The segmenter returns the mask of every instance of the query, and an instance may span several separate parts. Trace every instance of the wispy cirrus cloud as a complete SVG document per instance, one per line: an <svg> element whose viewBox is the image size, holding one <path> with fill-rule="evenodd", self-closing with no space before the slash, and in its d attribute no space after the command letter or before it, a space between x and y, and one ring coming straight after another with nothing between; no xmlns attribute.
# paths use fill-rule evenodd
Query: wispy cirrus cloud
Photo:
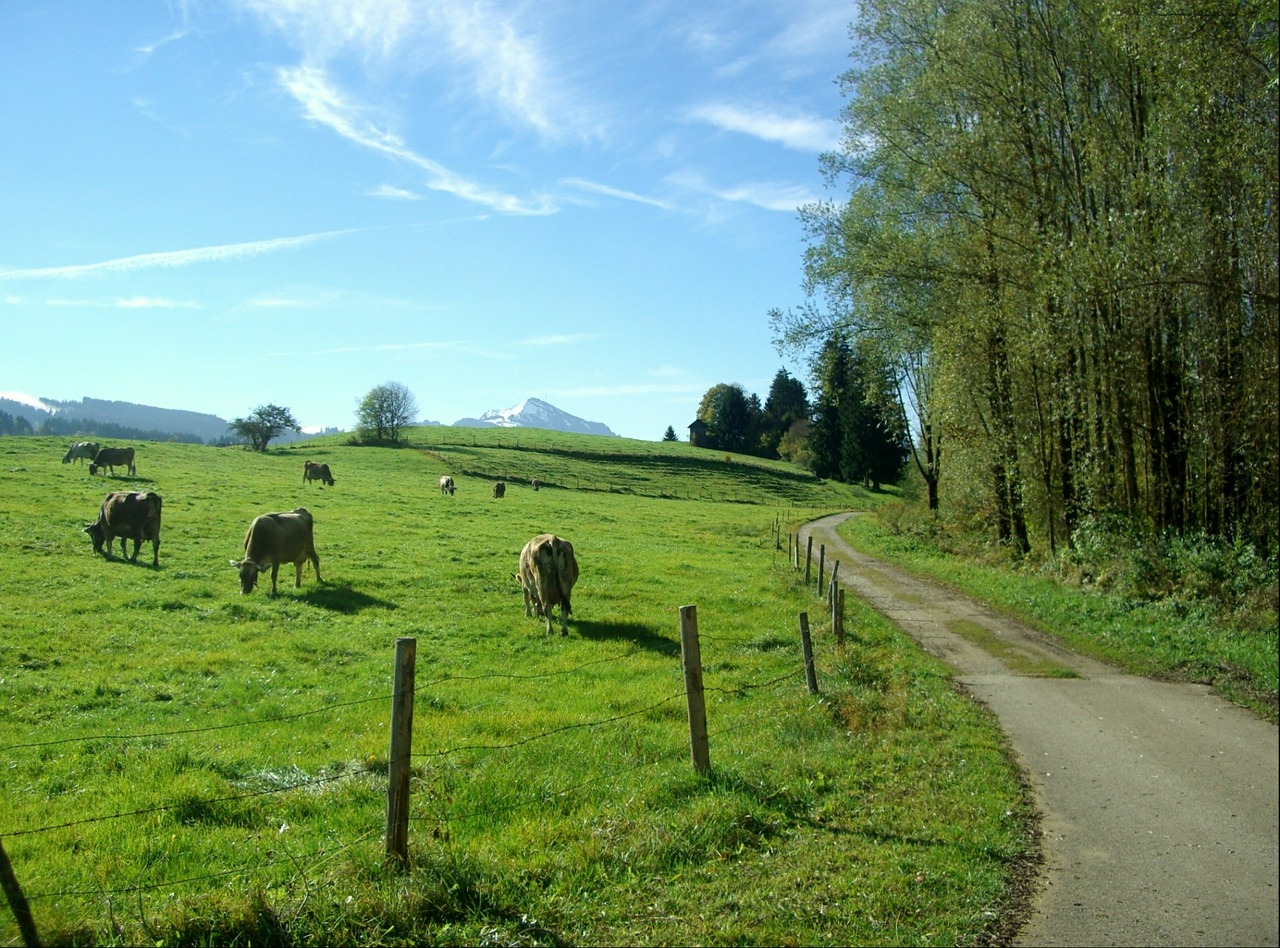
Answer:
<svg viewBox="0 0 1280 948"><path fill-rule="evenodd" d="M724 201L754 205L766 210L792 213L802 206L820 200L809 189L801 186L776 182L750 182L731 187L713 187L701 175L691 172L684 172L670 177L672 183L689 190L713 196Z"/></svg>
<svg viewBox="0 0 1280 948"><path fill-rule="evenodd" d="M362 228L355 228L304 235L172 251L165 251L121 257L95 263L33 268L0 270L0 281L36 279L75 279L92 276L119 274L158 268L179 268L204 263L237 260L304 246L319 241L359 232Z"/></svg>
<svg viewBox="0 0 1280 948"><path fill-rule="evenodd" d="M670 211L671 206L668 202L629 191L579 178L562 179L563 184L585 191L622 200L649 205Z"/></svg>
<svg viewBox="0 0 1280 948"><path fill-rule="evenodd" d="M593 341L601 337L597 333L578 333L576 334L561 334L530 337L514 341L509 345L522 347L533 346L539 347L567 345Z"/></svg>
<svg viewBox="0 0 1280 948"><path fill-rule="evenodd" d="M423 195L385 183L368 192L368 196L384 199L394 200L415 201L423 199Z"/></svg>
<svg viewBox="0 0 1280 948"><path fill-rule="evenodd" d="M382 127L368 115L371 110L352 100L330 81L324 69L310 65L297 66L278 70L279 82L301 105L307 118L330 129L351 142L420 168L428 174L427 187L452 194L460 198L508 214L540 215L553 213L559 209L546 197L525 199L486 187L412 150L399 135Z"/></svg>
<svg viewBox="0 0 1280 948"><path fill-rule="evenodd" d="M45 306L62 308L137 309L199 309L199 304L194 301L180 301L157 297L140 297L126 298L92 299L49 298L43 301Z"/></svg>
<svg viewBox="0 0 1280 948"><path fill-rule="evenodd" d="M453 82L472 85L469 94L488 103L519 124L531 128L547 138L558 138L568 130L587 127L581 118L580 96L564 94L535 38L519 22L517 10L484 0L433 0L427 3L397 0L240 0L240 5L257 15L300 51L304 63L319 67L341 56L409 71L444 66Z"/></svg>
<svg viewBox="0 0 1280 948"><path fill-rule="evenodd" d="M818 153L836 148L839 142L840 128L837 123L801 115L783 115L764 109L750 109L724 104L709 104L691 110L690 117L725 130L745 134L766 141L775 142L794 150Z"/></svg>

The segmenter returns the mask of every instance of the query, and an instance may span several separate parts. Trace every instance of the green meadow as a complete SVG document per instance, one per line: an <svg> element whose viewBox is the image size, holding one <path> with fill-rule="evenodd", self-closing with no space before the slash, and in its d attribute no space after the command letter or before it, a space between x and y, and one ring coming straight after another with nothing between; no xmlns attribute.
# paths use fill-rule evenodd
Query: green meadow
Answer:
<svg viewBox="0 0 1280 948"><path fill-rule="evenodd" d="M351 447L339 436L269 450L138 443L137 476L91 477L85 464L61 464L66 439L0 438L0 837L43 941L52 944L596 944L983 944L999 938L1029 856L1031 815L994 719L953 688L945 669L876 615L849 600L846 649L836 649L825 605L787 561L788 530L826 512L874 507L879 498L788 466L664 444L518 430L423 428L402 449ZM300 590L286 564L274 598L268 581L242 596L233 567L253 516L303 506L313 512L322 583L307 565ZM417 639L408 867L387 861L384 846L393 657L398 637ZM526 617L514 572L523 542L544 531L572 540L581 569L568 636L545 636L540 620ZM109 490L146 490L164 497L160 567L95 556L83 529ZM712 772L702 776L691 767L678 609L697 606ZM806 691L797 620L807 610L813 631L819 694ZM329 463L337 484L302 483L304 460ZM0 945L22 944L15 918L0 905ZM439 494L442 474L455 477L456 495Z"/></svg>

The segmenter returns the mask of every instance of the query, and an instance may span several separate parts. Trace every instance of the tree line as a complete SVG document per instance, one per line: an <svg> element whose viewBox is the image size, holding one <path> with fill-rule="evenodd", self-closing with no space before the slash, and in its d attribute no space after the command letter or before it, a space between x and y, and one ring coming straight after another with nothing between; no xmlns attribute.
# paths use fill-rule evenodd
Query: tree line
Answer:
<svg viewBox="0 0 1280 948"><path fill-rule="evenodd" d="M204 443L199 435L146 430L114 423L53 415L40 419L34 427L27 418L0 410L0 436L53 436L76 437L90 432L96 437L118 440L141 440L161 442L192 443Z"/></svg>
<svg viewBox="0 0 1280 948"><path fill-rule="evenodd" d="M1277 540L1280 481L1280 394L1277 270L1277 21L1274 1L1174 0L1125 5L1091 0L958 0L863 0L856 22L855 66L840 79L847 101L841 147L821 159L830 185L845 195L804 207L806 303L796 311L770 313L779 347L821 363L832 338L861 353L894 380L899 418L912 423L911 451L933 507L989 527L1019 555L1038 542L1070 545L1083 525L1105 523L1152 536L1196 532L1273 546Z"/></svg>
<svg viewBox="0 0 1280 948"><path fill-rule="evenodd" d="M719 383L703 394L690 435L691 444L704 448L786 460L808 469L819 476L843 482L861 483L873 489L899 480L907 463L910 439L893 390L894 381L881 364L869 358L861 348L834 334L823 347L814 369L816 394L812 403L804 385L782 368L776 373L765 402L736 383ZM669 427L664 440L676 440L674 430Z"/></svg>

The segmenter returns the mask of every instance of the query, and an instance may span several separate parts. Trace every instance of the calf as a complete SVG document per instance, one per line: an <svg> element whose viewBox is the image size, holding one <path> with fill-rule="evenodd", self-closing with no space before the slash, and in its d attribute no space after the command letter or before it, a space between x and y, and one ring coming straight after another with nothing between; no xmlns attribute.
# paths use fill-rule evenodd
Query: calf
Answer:
<svg viewBox="0 0 1280 948"><path fill-rule="evenodd" d="M272 596L277 595L277 577L281 563L293 563L296 569L295 588L300 588L304 562L310 560L314 568L317 582L321 581L319 559L314 547L313 517L305 508L297 508L292 511L260 515L253 520L246 534L244 544L245 557L239 561L231 560L231 565L239 570L242 594L248 594L254 589L259 573L271 568Z"/></svg>
<svg viewBox="0 0 1280 948"><path fill-rule="evenodd" d="M571 591L580 574L571 542L550 534L541 534L531 539L521 551L516 577L523 589L526 616L539 615L545 618L546 634L550 634L552 625L551 610L555 605L560 604L561 634L567 636L567 619L571 612Z"/></svg>
<svg viewBox="0 0 1280 948"><path fill-rule="evenodd" d="M153 547L153 567L158 568L158 550L160 543L162 500L159 494L151 492L112 492L107 495L101 506L97 521L84 526L84 530L92 539L95 553L103 552L108 559L112 559L112 549L116 536L120 539L122 558L126 553L126 540L133 539L133 554L130 560L136 562L141 541L150 540Z"/></svg>

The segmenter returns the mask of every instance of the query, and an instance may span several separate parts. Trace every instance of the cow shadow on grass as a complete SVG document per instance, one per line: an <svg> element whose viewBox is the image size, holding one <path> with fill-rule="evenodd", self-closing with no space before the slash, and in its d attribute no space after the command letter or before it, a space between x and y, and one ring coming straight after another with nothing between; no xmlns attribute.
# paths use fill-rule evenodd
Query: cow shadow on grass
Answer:
<svg viewBox="0 0 1280 948"><path fill-rule="evenodd" d="M576 631L582 638L590 640L627 640L639 647L664 655L680 655L680 642L655 633L650 627L635 622L585 621L570 618L570 634Z"/></svg>
<svg viewBox="0 0 1280 948"><path fill-rule="evenodd" d="M311 588L298 598L310 605L344 614L354 614L369 608L377 608L392 610L397 608L396 604L388 600L378 598L356 590L348 583L327 583Z"/></svg>

